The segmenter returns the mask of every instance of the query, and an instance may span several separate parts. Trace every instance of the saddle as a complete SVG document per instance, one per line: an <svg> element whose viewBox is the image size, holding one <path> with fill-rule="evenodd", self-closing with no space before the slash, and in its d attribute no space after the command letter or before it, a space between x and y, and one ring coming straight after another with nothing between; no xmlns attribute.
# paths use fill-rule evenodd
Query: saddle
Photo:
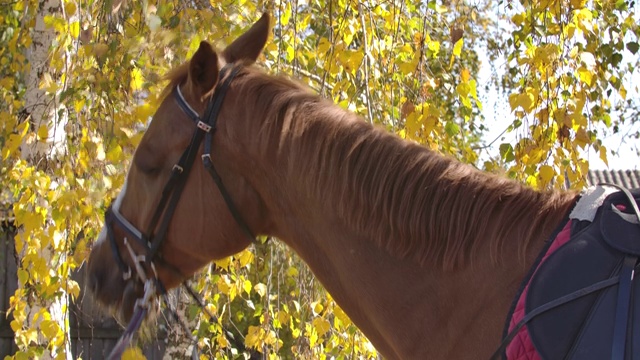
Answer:
<svg viewBox="0 0 640 360"><path fill-rule="evenodd" d="M570 237L568 241L548 256L537 268L528 282L528 287L525 300L525 316L505 340L507 345L524 325L540 358L549 359L587 360L591 359L640 360L640 280L632 275L640 270L638 260L640 256L640 225L635 212L640 198L640 189L636 189L632 194L625 190L609 195L597 211L593 222L572 220ZM629 197L633 197L635 204L631 203Z"/></svg>

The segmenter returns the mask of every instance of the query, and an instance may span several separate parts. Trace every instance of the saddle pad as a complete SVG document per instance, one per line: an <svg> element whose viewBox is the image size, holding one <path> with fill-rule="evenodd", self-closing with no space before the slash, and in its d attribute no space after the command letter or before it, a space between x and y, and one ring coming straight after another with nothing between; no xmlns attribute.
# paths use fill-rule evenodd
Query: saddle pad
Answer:
<svg viewBox="0 0 640 360"><path fill-rule="evenodd" d="M506 348L506 358L510 360L539 360L541 359L531 340L527 327L522 327L511 342ZM535 271L545 262L547 258L570 239L571 227L571 221L568 221L566 224L553 240L548 247L543 257L539 261ZM519 296L512 314L508 329L510 333L514 328L525 316L525 301L531 280L529 277L529 280Z"/></svg>
<svg viewBox="0 0 640 360"><path fill-rule="evenodd" d="M625 198L622 193L614 193L607 198L597 212L594 221L582 229L575 229L569 240L550 255L537 270L530 282L525 301L525 313L563 296L618 275L626 254L637 255L640 250L640 227L636 224L625 221L615 212L624 208ZM552 309L536 317L526 325L533 344L542 359L573 359L577 360L602 359L610 359L612 351L616 309L618 298L618 286L617 284ZM640 342L630 340L640 335L640 282L636 281L632 284L633 301L631 302L629 325L627 329L626 354L625 359L640 360Z"/></svg>

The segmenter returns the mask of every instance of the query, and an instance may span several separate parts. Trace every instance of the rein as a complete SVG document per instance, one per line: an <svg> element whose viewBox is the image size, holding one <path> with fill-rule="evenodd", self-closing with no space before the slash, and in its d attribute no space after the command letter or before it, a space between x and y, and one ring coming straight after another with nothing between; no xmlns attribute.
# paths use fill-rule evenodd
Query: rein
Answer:
<svg viewBox="0 0 640 360"><path fill-rule="evenodd" d="M164 260L159 250L166 237L172 218L201 144L204 140L204 151L201 157L203 165L216 184L231 214L244 233L255 243L255 237L243 219L212 162L211 151L217 120L223 101L232 81L239 72L240 67L228 63L220 70L219 79L202 118L186 101L177 85L173 93L176 101L185 114L195 123L196 127L189 145L171 170L171 174L163 189L160 200L146 232L142 232L132 224L117 209L110 205L105 215L105 224L114 257L126 282L132 278L132 268L126 264L118 248L113 229L117 225L144 248L144 255L136 255L126 236L124 243L134 264L137 279L144 284L144 296L136 301L133 315L125 331L107 359L119 359L143 321L156 294L163 295L166 304L170 307L166 297L167 291L157 275L155 262L182 278L186 278L179 270ZM218 319L206 309L203 302L185 280L183 284L187 291L216 323ZM223 331L228 340L240 351L244 350L244 344L236 342L232 333L223 327ZM169 310L184 329L188 330L175 311ZM147 276L149 268L153 277ZM194 357L198 346L194 346Z"/></svg>

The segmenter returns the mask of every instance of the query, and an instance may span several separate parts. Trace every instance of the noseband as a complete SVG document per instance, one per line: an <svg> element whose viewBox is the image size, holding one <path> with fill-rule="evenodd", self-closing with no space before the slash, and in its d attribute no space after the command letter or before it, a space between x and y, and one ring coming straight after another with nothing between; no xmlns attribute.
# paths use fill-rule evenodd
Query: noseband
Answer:
<svg viewBox="0 0 640 360"><path fill-rule="evenodd" d="M118 248L113 230L116 225L128 235L124 239L124 243L134 264L138 279L144 283L145 295L136 302L136 307L145 311L136 312L110 358L119 356L115 354L121 346L122 352L143 320L146 309L158 291L161 295L166 295L166 289L158 277L154 261L181 277L185 278L178 269L164 261L159 250L166 237L172 218L201 144L204 139L204 151L201 157L205 168L209 173L216 184L230 212L242 230L254 242L254 236L242 218L214 166L211 157L212 139L216 129L216 123L223 101L232 81L239 72L240 67L228 63L220 70L218 82L202 117L187 103L178 85L173 92L176 102L195 124L196 128L188 146L172 169L171 174L163 189L157 208L145 232L138 229L121 214L119 209L110 206L105 215L105 226L115 260L123 274L123 280L128 281L132 276L132 268L126 264ZM128 242L128 238L134 239L144 250L144 255L136 255ZM195 292L188 287L188 292L195 297ZM146 276L149 269L154 278Z"/></svg>

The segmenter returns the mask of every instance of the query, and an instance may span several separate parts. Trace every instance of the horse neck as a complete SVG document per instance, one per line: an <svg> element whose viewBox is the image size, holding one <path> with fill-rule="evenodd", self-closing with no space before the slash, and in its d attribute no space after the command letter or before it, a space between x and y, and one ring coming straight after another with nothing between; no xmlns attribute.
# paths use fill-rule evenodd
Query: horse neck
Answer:
<svg viewBox="0 0 640 360"><path fill-rule="evenodd" d="M448 270L470 262L477 248L486 246L493 261L497 263L505 252L511 258L514 244L517 254L524 256L539 237L551 232L572 204L575 194L563 192L539 192L512 181L478 171L470 166L445 157L416 144L404 141L363 121L353 114L305 93L297 100L284 101L281 108L268 117L254 133L262 134L256 153L264 157L264 163L273 165L266 172L276 174L273 186L282 188L280 200L286 201L288 210L297 214L310 210L316 219L319 213L359 234L366 236L369 241L400 259L408 258L421 264L436 263Z"/></svg>
<svg viewBox="0 0 640 360"><path fill-rule="evenodd" d="M423 358L448 358L457 351L478 351L487 357L497 344L502 328L502 323L519 283L547 237L567 213L575 195L555 192L541 193L512 182L485 174L397 138L364 122L353 115L321 100L292 90L292 98L277 93L270 108L256 109L254 104L247 104L247 121L257 125L251 132L260 135L247 152L253 166L247 174L269 208L274 226L268 231L295 249L346 312L382 353L389 357L413 357L416 344L423 344L425 336L434 339L434 347L426 349ZM435 344L455 343L456 331L441 334L438 327L456 325L469 332L460 336L474 338L473 330L491 341L449 348ZM251 115L265 113L265 119L257 123ZM476 319L477 324L468 325L469 317ZM495 294L495 289L506 289L503 293Z"/></svg>

